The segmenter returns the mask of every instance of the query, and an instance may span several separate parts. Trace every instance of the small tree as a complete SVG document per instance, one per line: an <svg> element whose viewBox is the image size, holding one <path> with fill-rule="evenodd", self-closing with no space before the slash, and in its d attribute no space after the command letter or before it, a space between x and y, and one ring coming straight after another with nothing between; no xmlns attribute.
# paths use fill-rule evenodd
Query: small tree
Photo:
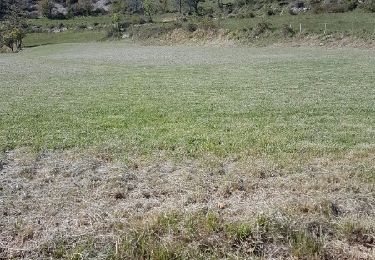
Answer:
<svg viewBox="0 0 375 260"><path fill-rule="evenodd" d="M184 0L176 0L177 6L178 4L179 13L181 14L182 13L183 1Z"/></svg>
<svg viewBox="0 0 375 260"><path fill-rule="evenodd" d="M168 12L168 0L159 0L160 6L161 11L164 13Z"/></svg>
<svg viewBox="0 0 375 260"><path fill-rule="evenodd" d="M24 15L22 5L20 0L16 0L11 3L3 20L0 25L0 39L1 43L9 47L13 52L17 52L22 49L22 44L24 36L25 38L25 33L23 28L24 22Z"/></svg>
<svg viewBox="0 0 375 260"><path fill-rule="evenodd" d="M127 11L128 7L128 2L124 0L116 0L112 2L111 8L111 12L114 13L125 13Z"/></svg>
<svg viewBox="0 0 375 260"><path fill-rule="evenodd" d="M198 6L200 2L203 2L203 0L186 0L190 10L192 10L193 9L198 16L199 14L199 10Z"/></svg>
<svg viewBox="0 0 375 260"><path fill-rule="evenodd" d="M2 20L5 16L7 13L9 6L9 1L5 0L0 0L0 20Z"/></svg>
<svg viewBox="0 0 375 260"><path fill-rule="evenodd" d="M113 27L119 31L120 30L120 26L119 24L121 20L121 17L119 13L114 13L111 18Z"/></svg>
<svg viewBox="0 0 375 260"><path fill-rule="evenodd" d="M156 6L154 0L144 0L143 3L144 12L149 16L150 21L152 21L152 13L153 15L156 11Z"/></svg>
<svg viewBox="0 0 375 260"><path fill-rule="evenodd" d="M90 15L92 12L92 5L91 0L78 0L77 7L77 12L81 15Z"/></svg>
<svg viewBox="0 0 375 260"><path fill-rule="evenodd" d="M52 18L52 12L54 7L54 3L53 0L41 0L40 3L40 10L42 14L48 18Z"/></svg>
<svg viewBox="0 0 375 260"><path fill-rule="evenodd" d="M17 52L22 49L22 41L25 35L23 31L19 28L13 28L12 30L8 31L3 34L3 44L10 48L13 52Z"/></svg>

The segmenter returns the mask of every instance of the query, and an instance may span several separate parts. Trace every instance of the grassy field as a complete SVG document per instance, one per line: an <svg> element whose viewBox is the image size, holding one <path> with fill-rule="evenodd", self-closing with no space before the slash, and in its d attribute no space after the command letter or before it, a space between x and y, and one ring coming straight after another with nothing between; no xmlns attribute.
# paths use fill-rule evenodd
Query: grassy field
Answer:
<svg viewBox="0 0 375 260"><path fill-rule="evenodd" d="M375 39L375 22L372 14L357 11L353 12L332 14L328 13L316 14L310 13L295 15L291 15L285 12L283 15L267 16L262 15L251 18L217 18L210 20L200 17L187 17L188 21L181 23L183 28L186 28L188 24L195 24L202 27L210 25L227 30L231 33L233 39L240 40L244 43L258 42L262 45L267 45L285 40L283 33L286 27L290 27L294 33L301 36L316 35L328 37L332 35L343 37L357 38L370 41ZM45 29L64 27L68 28L68 32L58 33L31 33L26 36L24 43L25 47L30 47L40 45L62 43L91 42L99 41L105 39L106 35L106 31L111 25L111 20L110 16L98 16L96 17L76 17L73 19L56 20L42 19L31 19L27 21L30 26L40 26ZM146 24L136 28L141 35L147 35L142 38L154 37L161 37L156 32L161 32L167 28L171 29L176 28L174 20L178 18L179 14L171 13L173 14L155 15L153 24ZM248 33L262 23L267 23L269 26L264 35L259 35L257 38ZM134 21L131 16L123 17L124 21ZM94 30L88 30L76 29L80 27L92 27ZM154 30L154 34L149 32Z"/></svg>
<svg viewBox="0 0 375 260"><path fill-rule="evenodd" d="M93 42L97 42L102 40L106 38L106 33L102 30L97 30L89 31L69 31L57 33L32 33L27 35L24 41L24 47L28 48L29 47L33 47L43 45L63 43L78 43Z"/></svg>
<svg viewBox="0 0 375 260"><path fill-rule="evenodd" d="M209 153L219 156L225 156L243 153L264 153L278 157L283 154L300 156L301 151L312 156L374 148L374 133L375 117L373 103L375 92L373 88L374 77L372 71L374 59L371 51L354 50L288 49L258 49L191 47L157 47L155 52L147 47L125 46L121 44L60 45L56 47L35 48L27 50L18 56L2 55L1 123L0 149L4 151L27 145L38 150L77 147L100 146L115 146L126 154L131 151L142 154L149 154L156 150L163 150L175 154L198 156Z"/></svg>
<svg viewBox="0 0 375 260"><path fill-rule="evenodd" d="M121 42L50 45L26 49L18 54L0 55L0 149L1 209L4 216L0 222L0 253L7 257L102 258L150 258L157 259L214 257L218 258L281 257L310 258L374 257L374 217L375 99L374 50L306 48L257 48L182 46L142 46Z"/></svg>
<svg viewBox="0 0 375 260"><path fill-rule="evenodd" d="M349 34L355 36L362 36L366 35L375 37L375 26L374 15L370 13L356 12L350 12L348 13L327 13L317 14L309 13L296 15L289 15L289 14L264 17L259 17L239 19L238 18L230 19L225 19L222 23L224 27L232 30L253 27L260 22L270 22L274 28L279 29L284 25L291 26L298 33L301 25L302 32L307 33L323 34L326 28L326 34L339 33Z"/></svg>

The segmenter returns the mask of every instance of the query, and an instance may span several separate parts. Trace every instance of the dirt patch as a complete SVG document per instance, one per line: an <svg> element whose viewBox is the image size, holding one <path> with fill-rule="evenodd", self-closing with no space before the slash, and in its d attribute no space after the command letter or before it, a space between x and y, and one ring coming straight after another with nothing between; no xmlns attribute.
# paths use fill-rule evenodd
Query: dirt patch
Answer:
<svg viewBox="0 0 375 260"><path fill-rule="evenodd" d="M213 166L204 165L196 160L188 160L178 163L161 158L157 158L151 163L135 160L127 164L115 162L108 157L99 154L70 151L35 154L26 149L20 149L7 152L1 161L0 184L0 215L0 258L33 258L67 256L59 251L77 248L84 240L90 251L86 256L105 257L116 248L119 238L134 227L135 223L143 222L152 217L176 211L185 214L197 212L212 212L229 223L251 221L260 215L286 217L315 236L324 236L325 257L369 259L374 257L375 189L370 173L364 170L363 166L374 159L374 154L358 160L351 155L339 161L320 159L310 162L298 170L283 169L263 158L249 158L240 161L228 160ZM290 247L279 251L289 256L294 252ZM346 223L355 223L349 228ZM265 257L272 255L264 251Z"/></svg>

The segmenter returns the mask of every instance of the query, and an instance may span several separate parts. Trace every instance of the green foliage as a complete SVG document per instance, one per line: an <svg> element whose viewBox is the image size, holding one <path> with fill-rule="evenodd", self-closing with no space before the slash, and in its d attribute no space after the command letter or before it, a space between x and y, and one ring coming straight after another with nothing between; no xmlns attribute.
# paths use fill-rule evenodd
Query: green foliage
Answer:
<svg viewBox="0 0 375 260"><path fill-rule="evenodd" d="M14 53L22 49L23 38L25 37L24 23L24 14L22 8L22 2L16 1L11 5L10 5L6 15L4 19L0 24L0 46L4 45L11 49Z"/></svg>
<svg viewBox="0 0 375 260"><path fill-rule="evenodd" d="M54 1L52 0L41 0L39 3L39 4L41 11L41 12L45 17L52 18L52 11L54 7Z"/></svg>
<svg viewBox="0 0 375 260"><path fill-rule="evenodd" d="M186 26L186 28L189 32L193 32L197 30L198 29L198 25L195 23L190 23L192 22L188 23Z"/></svg>
<svg viewBox="0 0 375 260"><path fill-rule="evenodd" d="M281 29L281 33L283 37L293 37L296 33L291 26L284 24Z"/></svg>
<svg viewBox="0 0 375 260"><path fill-rule="evenodd" d="M125 13L127 11L128 7L128 2L123 0L115 0L117 1L113 1L111 7L111 12L114 13Z"/></svg>
<svg viewBox="0 0 375 260"><path fill-rule="evenodd" d="M155 3L155 0L143 0L143 5L144 11L148 16L150 21L152 21L152 15L157 11L157 7Z"/></svg>
<svg viewBox="0 0 375 260"><path fill-rule="evenodd" d="M364 2L363 7L366 10L370 12L375 12L375 0L368 0Z"/></svg>
<svg viewBox="0 0 375 260"><path fill-rule="evenodd" d="M299 259L320 259L321 254L322 250L322 245L321 241L304 231L294 231L291 236L292 254Z"/></svg>
<svg viewBox="0 0 375 260"><path fill-rule="evenodd" d="M91 0L78 0L76 9L76 13L79 15L90 15L92 11L92 7Z"/></svg>
<svg viewBox="0 0 375 260"><path fill-rule="evenodd" d="M119 24L121 20L121 17L119 13L114 13L111 18L113 27L117 27L115 28L119 29Z"/></svg>
<svg viewBox="0 0 375 260"><path fill-rule="evenodd" d="M205 18L201 19L199 24L202 29L207 30L213 30L218 28L218 26L217 22L213 20L214 19L207 17L203 17Z"/></svg>
<svg viewBox="0 0 375 260"><path fill-rule="evenodd" d="M13 50L11 51L17 51L21 49L22 47L22 40L25 36L25 34L22 29L15 27L3 33L2 36L3 43L7 46Z"/></svg>
<svg viewBox="0 0 375 260"><path fill-rule="evenodd" d="M272 30L272 24L268 22L258 22L254 28L253 28L251 33L252 37L258 37L263 34Z"/></svg>

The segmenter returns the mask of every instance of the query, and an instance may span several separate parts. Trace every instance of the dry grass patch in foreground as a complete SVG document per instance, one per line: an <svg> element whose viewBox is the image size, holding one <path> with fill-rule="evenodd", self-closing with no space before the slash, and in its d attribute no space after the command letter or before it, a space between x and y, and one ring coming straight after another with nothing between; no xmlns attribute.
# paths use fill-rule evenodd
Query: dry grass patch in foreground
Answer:
<svg viewBox="0 0 375 260"><path fill-rule="evenodd" d="M110 156L92 153L85 154L71 151L36 154L23 148L6 153L1 161L0 183L1 187L0 254L1 258L51 258L82 259L93 258L124 259L243 258L260 257L271 258L340 259L370 259L374 257L375 213L373 152L365 155L347 154L340 159L319 158L288 169L280 167L266 158L250 157L204 166L198 161L188 160L178 163L159 157L149 164L134 160L127 165L113 161Z"/></svg>

